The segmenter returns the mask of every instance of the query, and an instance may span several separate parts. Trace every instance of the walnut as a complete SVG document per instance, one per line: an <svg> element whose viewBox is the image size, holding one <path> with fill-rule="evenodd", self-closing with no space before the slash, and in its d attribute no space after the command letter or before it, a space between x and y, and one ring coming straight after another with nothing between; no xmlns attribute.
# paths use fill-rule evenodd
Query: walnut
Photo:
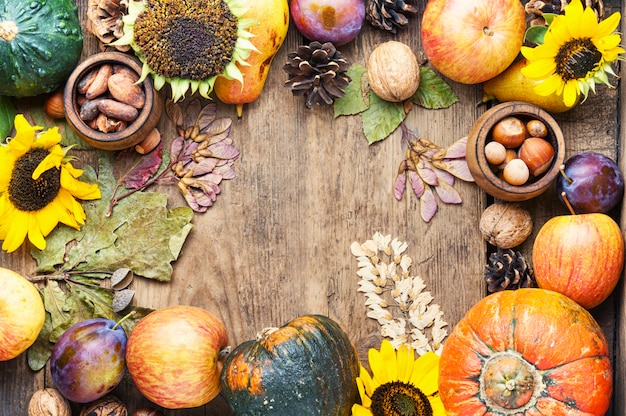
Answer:
<svg viewBox="0 0 626 416"><path fill-rule="evenodd" d="M529 212L518 204L505 202L496 202L484 210L481 216L479 226L483 238L491 244L502 249L507 249L519 246L529 237L532 232L532 218Z"/></svg>
<svg viewBox="0 0 626 416"><path fill-rule="evenodd" d="M86 405L81 409L80 416L128 416L128 412L127 407L116 397L111 395L107 395L99 399Z"/></svg>
<svg viewBox="0 0 626 416"><path fill-rule="evenodd" d="M368 59L367 70L369 85L372 91L378 96L384 100L392 102L401 102L411 97L418 90L420 79L420 70L417 58L409 46L401 42L395 41L388 41L379 45L373 50Z"/></svg>
<svg viewBox="0 0 626 416"><path fill-rule="evenodd" d="M71 416L71 409L69 401L63 397L58 390L51 388L45 388L35 392L30 399L28 407L28 416Z"/></svg>

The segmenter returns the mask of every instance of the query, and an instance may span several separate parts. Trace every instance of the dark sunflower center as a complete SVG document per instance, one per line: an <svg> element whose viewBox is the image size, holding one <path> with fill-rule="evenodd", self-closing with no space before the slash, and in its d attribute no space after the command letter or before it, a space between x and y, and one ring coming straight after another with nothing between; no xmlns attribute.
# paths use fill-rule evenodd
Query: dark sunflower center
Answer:
<svg viewBox="0 0 626 416"><path fill-rule="evenodd" d="M36 180L31 179L33 172L49 153L46 149L33 149L26 153L16 161L9 184L8 189L9 200L18 209L24 211L36 211L43 208L53 201L57 195L61 187L59 169L50 169L46 171Z"/></svg>
<svg viewBox="0 0 626 416"><path fill-rule="evenodd" d="M374 392L371 398L372 402L370 410L374 416L433 416L433 411L427 396L419 389L415 386L398 381L393 381L379 386Z"/></svg>
<svg viewBox="0 0 626 416"><path fill-rule="evenodd" d="M585 38L581 39L573 39L564 44L560 49L555 59L556 63L556 72L562 79L566 81L574 79L585 78L589 72L593 71L601 61L602 57L602 52L597 49L590 38Z"/></svg>
<svg viewBox="0 0 626 416"><path fill-rule="evenodd" d="M152 0L147 3L146 9L137 17L134 28L134 41L141 51L147 64L154 72L167 78L180 78L201 81L223 73L226 66L232 59L237 38L238 18L232 14L224 0Z"/></svg>

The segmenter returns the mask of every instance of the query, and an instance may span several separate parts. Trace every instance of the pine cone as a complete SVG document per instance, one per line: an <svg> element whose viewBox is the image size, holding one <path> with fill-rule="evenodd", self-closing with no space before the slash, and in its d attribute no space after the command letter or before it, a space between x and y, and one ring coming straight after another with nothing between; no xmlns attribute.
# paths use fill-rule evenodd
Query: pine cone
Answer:
<svg viewBox="0 0 626 416"><path fill-rule="evenodd" d="M297 51L288 55L288 63L282 68L290 76L284 85L292 90L293 96L306 96L305 105L310 109L315 105L332 104L335 98L344 97L345 89L351 80L346 72L351 65L342 55L331 42L321 43L316 40L307 45L300 46Z"/></svg>
<svg viewBox="0 0 626 416"><path fill-rule="evenodd" d="M489 260L490 264L487 265L485 271L485 280L488 285L488 291L491 293L509 289L514 290L520 288L536 287L533 269L519 251L514 251L510 249L500 250L490 255Z"/></svg>
<svg viewBox="0 0 626 416"><path fill-rule="evenodd" d="M417 13L417 8L411 4L407 4L404 0L368 0L366 8L366 19L375 27L396 34L397 28L406 26L408 22L408 18L405 14L413 14Z"/></svg>

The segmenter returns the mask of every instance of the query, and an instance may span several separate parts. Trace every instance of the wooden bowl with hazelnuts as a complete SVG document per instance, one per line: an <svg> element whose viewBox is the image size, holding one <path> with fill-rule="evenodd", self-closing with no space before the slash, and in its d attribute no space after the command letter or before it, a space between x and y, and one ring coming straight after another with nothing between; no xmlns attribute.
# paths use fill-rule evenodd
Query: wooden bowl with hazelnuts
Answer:
<svg viewBox="0 0 626 416"><path fill-rule="evenodd" d="M477 185L493 197L507 201L524 201L540 195L548 189L559 173L560 165L564 162L565 152L564 138L561 128L551 115L539 107L528 103L514 101L499 104L491 108L481 115L473 125L468 136L466 158L469 169Z"/></svg>

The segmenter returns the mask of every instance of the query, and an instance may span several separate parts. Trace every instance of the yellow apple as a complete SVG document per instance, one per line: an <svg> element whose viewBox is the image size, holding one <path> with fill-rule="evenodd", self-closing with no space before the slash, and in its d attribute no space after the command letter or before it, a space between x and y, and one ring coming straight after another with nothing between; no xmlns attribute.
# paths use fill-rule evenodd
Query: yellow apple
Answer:
<svg viewBox="0 0 626 416"><path fill-rule="evenodd" d="M14 358L21 354L35 342L43 326L45 318L45 311L42 299L36 287L24 277L14 271L0 267L0 361L6 361Z"/></svg>

